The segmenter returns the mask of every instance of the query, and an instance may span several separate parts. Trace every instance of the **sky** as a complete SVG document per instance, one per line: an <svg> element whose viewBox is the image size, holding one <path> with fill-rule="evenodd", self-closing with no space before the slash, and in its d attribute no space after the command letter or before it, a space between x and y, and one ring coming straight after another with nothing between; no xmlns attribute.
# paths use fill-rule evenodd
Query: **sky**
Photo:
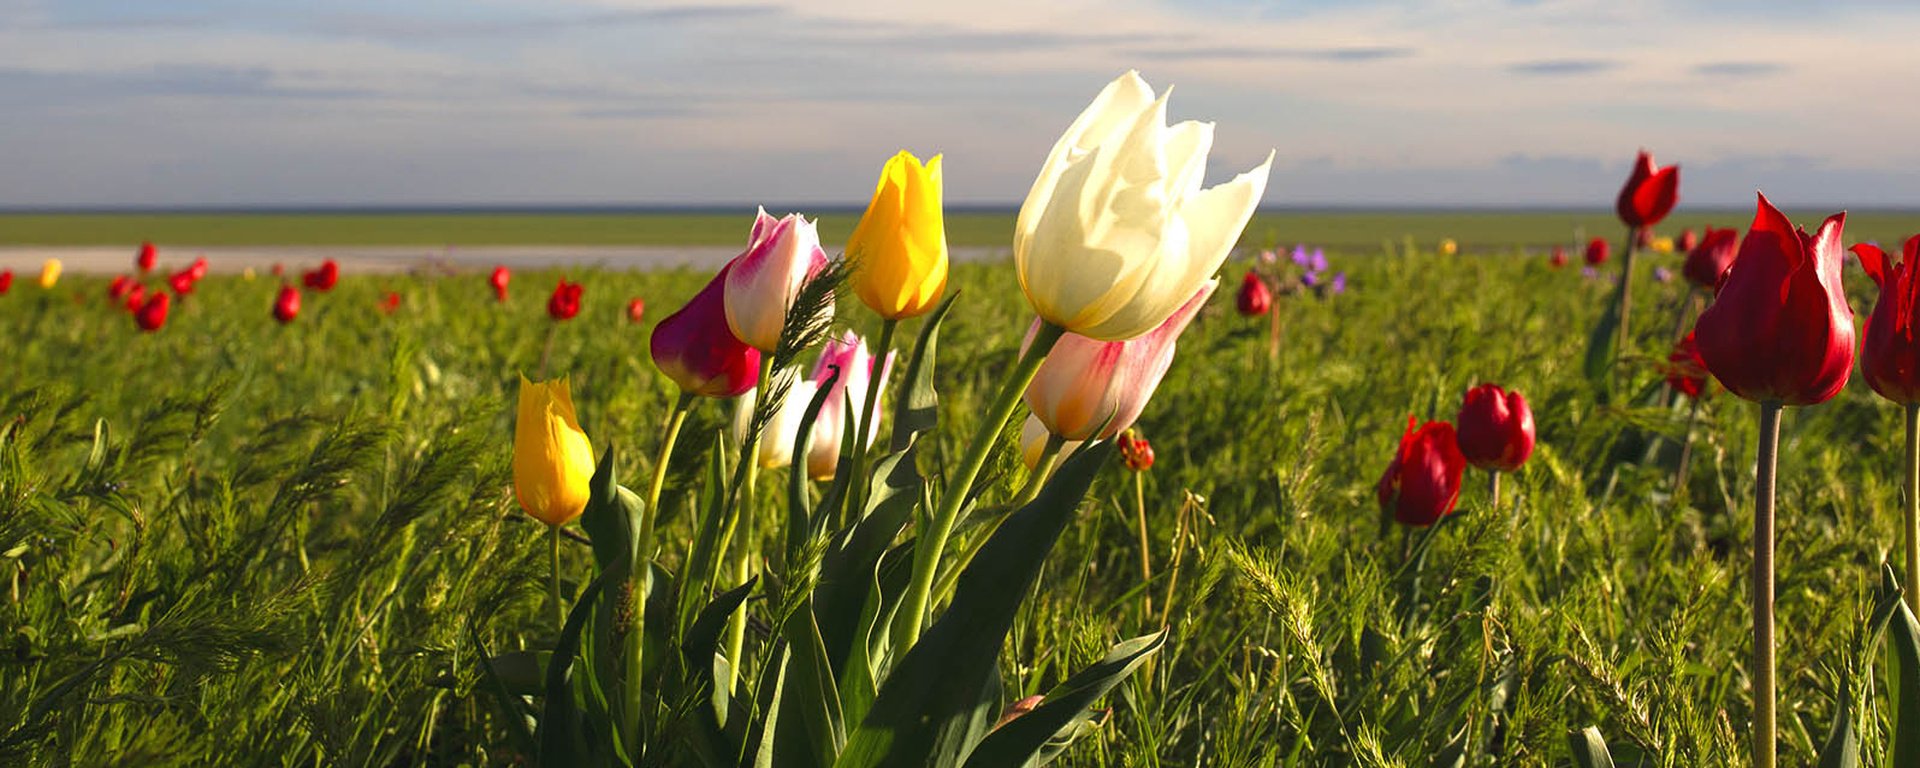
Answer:
<svg viewBox="0 0 1920 768"><path fill-rule="evenodd" d="M1135 68L1157 89L1175 85L1169 115L1218 124L1208 179L1221 181L1277 153L1265 206L1607 207L1638 147L1681 165L1684 206L1749 206L1757 188L1785 206L1920 207L1920 2L1862 0L1109 0L852 0L688 2L684 0L167 0L0 0L0 208L459 205L639 205L864 204L882 163L897 150L944 154L949 204L1017 205L1059 133L1109 79Z"/></svg>

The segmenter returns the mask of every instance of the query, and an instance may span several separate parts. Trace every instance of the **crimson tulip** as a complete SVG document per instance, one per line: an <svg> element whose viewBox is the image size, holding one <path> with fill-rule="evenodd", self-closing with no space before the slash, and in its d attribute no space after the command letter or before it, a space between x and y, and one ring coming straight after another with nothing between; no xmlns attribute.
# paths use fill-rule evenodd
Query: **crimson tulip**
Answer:
<svg viewBox="0 0 1920 768"><path fill-rule="evenodd" d="M1668 215L1676 203L1679 178L1679 166L1656 167L1652 155L1644 150L1640 150L1629 178L1619 193L1616 205L1616 211L1621 220L1631 228L1642 229L1656 225Z"/></svg>
<svg viewBox="0 0 1920 768"><path fill-rule="evenodd" d="M1458 446L1468 462L1481 469L1509 472L1519 469L1533 452L1536 436L1534 420L1525 398L1517 391L1509 392L1494 384L1486 383L1468 390L1456 418Z"/></svg>
<svg viewBox="0 0 1920 768"><path fill-rule="evenodd" d="M1720 281L1738 253L1738 230L1733 228L1719 229L1708 227L1704 237L1693 247L1688 250L1682 271L1687 280L1694 285L1710 291L1717 290Z"/></svg>
<svg viewBox="0 0 1920 768"><path fill-rule="evenodd" d="M1914 313L1916 298L1920 298L1920 279L1916 279L1915 261L1920 257L1920 234L1906 240L1900 262L1892 262L1878 246L1862 243L1851 248L1879 289L1879 296L1865 328L1861 361L1863 374L1873 391L1892 402L1904 404L1920 403L1920 344L1915 338Z"/></svg>
<svg viewBox="0 0 1920 768"><path fill-rule="evenodd" d="M1843 291L1841 242L1845 213L1830 216L1812 236L1799 230L1761 194L1756 217L1721 285L1718 296L1698 320L1696 331L1701 355L1711 373L1731 392L1748 400L1794 405L1816 404L1832 398L1845 385L1855 356L1853 315Z"/></svg>
<svg viewBox="0 0 1920 768"><path fill-rule="evenodd" d="M1562 268L1567 265L1569 260L1564 246L1556 245L1550 250L1549 263L1552 268L1557 269Z"/></svg>
<svg viewBox="0 0 1920 768"><path fill-rule="evenodd" d="M9 291L13 282L14 274L11 270L0 271L0 295L3 295Z"/></svg>
<svg viewBox="0 0 1920 768"><path fill-rule="evenodd" d="M168 314L171 298L167 292L157 290L150 293L134 314L137 326L144 332L157 332L164 324Z"/></svg>
<svg viewBox="0 0 1920 768"><path fill-rule="evenodd" d="M278 293L272 307L272 315L279 322L284 325L292 322L298 316L301 306L301 294L296 288L290 285L283 285Z"/></svg>
<svg viewBox="0 0 1920 768"><path fill-rule="evenodd" d="M190 267L171 274L168 278L169 287L175 294L183 296L192 293L196 280Z"/></svg>
<svg viewBox="0 0 1920 768"><path fill-rule="evenodd" d="M1675 240L1675 246L1678 250L1685 251L1690 251L1697 246L1699 239L1695 231L1691 228L1687 228L1682 230Z"/></svg>
<svg viewBox="0 0 1920 768"><path fill-rule="evenodd" d="M1606 262L1610 255L1610 243L1603 238L1595 237L1588 242L1584 256L1585 263L1591 266L1597 266Z"/></svg>
<svg viewBox="0 0 1920 768"><path fill-rule="evenodd" d="M190 266L188 270L193 280L197 282L205 277L209 269L209 265L207 260L203 255L196 258Z"/></svg>
<svg viewBox="0 0 1920 768"><path fill-rule="evenodd" d="M385 315L393 315L399 308L402 302L402 298L399 293L390 291L383 296L379 304L380 311Z"/></svg>
<svg viewBox="0 0 1920 768"><path fill-rule="evenodd" d="M556 321L566 321L574 318L580 311L583 283L570 283L563 277L559 282L549 300L547 307L549 316Z"/></svg>
<svg viewBox="0 0 1920 768"><path fill-rule="evenodd" d="M684 306L658 323L650 336L650 352L656 366L679 386L684 393L716 398L736 397L754 388L758 382L761 352L734 336L727 323L724 302L725 281L732 267L730 262L697 294Z"/></svg>
<svg viewBox="0 0 1920 768"><path fill-rule="evenodd" d="M1146 438L1139 436L1132 430L1128 430L1117 439L1117 446L1127 469L1137 472L1144 472L1152 467L1155 457L1152 446Z"/></svg>
<svg viewBox="0 0 1920 768"><path fill-rule="evenodd" d="M111 300L117 302L123 299L136 283L126 275L118 275L109 283L109 296Z"/></svg>
<svg viewBox="0 0 1920 768"><path fill-rule="evenodd" d="M332 258L323 261L320 267L314 270L306 272L303 276L303 283L306 287L320 291L330 291L337 285L339 269L338 265Z"/></svg>
<svg viewBox="0 0 1920 768"><path fill-rule="evenodd" d="M273 276L278 277L283 277L285 274L285 267L283 263L275 262L271 267L270 271Z"/></svg>
<svg viewBox="0 0 1920 768"><path fill-rule="evenodd" d="M1701 356L1694 331L1690 332L1677 343L1669 356L1665 372L1668 386L1692 399L1698 399L1706 389L1708 372Z"/></svg>
<svg viewBox="0 0 1920 768"><path fill-rule="evenodd" d="M1271 309L1273 297L1271 292L1263 279L1254 270L1247 270L1236 298L1236 307L1243 316L1254 317L1264 315Z"/></svg>
<svg viewBox="0 0 1920 768"><path fill-rule="evenodd" d="M1403 524L1422 527L1430 526L1452 512L1460 492L1466 461L1459 448L1453 426L1445 422L1429 422L1416 428L1417 420L1411 415L1394 458L1376 486L1377 499L1384 512L1391 512L1396 520Z"/></svg>
<svg viewBox="0 0 1920 768"><path fill-rule="evenodd" d="M509 269L503 265L498 265L492 271L489 277L489 283L493 290L498 302L506 302L508 294L508 288L511 276Z"/></svg>
<svg viewBox="0 0 1920 768"><path fill-rule="evenodd" d="M146 298L147 290L145 286L136 282L129 289L125 299L125 307L128 312L137 312L144 303Z"/></svg>
<svg viewBox="0 0 1920 768"><path fill-rule="evenodd" d="M641 323L644 317L645 303L643 298L639 297L634 297L627 303L627 317L630 322L636 324Z"/></svg>
<svg viewBox="0 0 1920 768"><path fill-rule="evenodd" d="M143 274L151 272L157 266L157 249L152 242L142 242L137 252L135 263L138 270Z"/></svg>

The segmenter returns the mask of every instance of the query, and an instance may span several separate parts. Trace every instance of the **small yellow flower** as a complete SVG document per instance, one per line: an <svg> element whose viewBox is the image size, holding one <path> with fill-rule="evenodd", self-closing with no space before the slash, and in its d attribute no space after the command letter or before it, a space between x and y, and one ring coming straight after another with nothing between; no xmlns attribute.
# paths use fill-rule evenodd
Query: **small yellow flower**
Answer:
<svg viewBox="0 0 1920 768"><path fill-rule="evenodd" d="M867 306L885 318L894 320L922 315L934 307L943 294L948 274L948 251L943 221L942 158L937 154L923 165L916 156L903 150L886 163L869 206L846 245L846 252L856 265L852 278L855 293Z"/></svg>
<svg viewBox="0 0 1920 768"><path fill-rule="evenodd" d="M591 444L578 424L567 378L545 382L531 382L522 375L518 402L513 465L515 493L519 502L529 515L551 526L564 525L582 513L590 496L590 481L595 468Z"/></svg>
<svg viewBox="0 0 1920 768"><path fill-rule="evenodd" d="M256 273L253 267L249 266L244 269L242 276L245 281L251 282L256 279Z"/></svg>
<svg viewBox="0 0 1920 768"><path fill-rule="evenodd" d="M47 259L44 263L38 279L39 285L44 289L52 289L57 283L64 267L59 259Z"/></svg>
<svg viewBox="0 0 1920 768"><path fill-rule="evenodd" d="M1455 255L1458 251L1458 245L1452 238L1445 238L1440 243L1438 252L1442 255L1449 256Z"/></svg>
<svg viewBox="0 0 1920 768"><path fill-rule="evenodd" d="M1653 240L1651 244L1652 250L1658 253L1665 254L1670 254L1676 249L1673 237L1660 237Z"/></svg>

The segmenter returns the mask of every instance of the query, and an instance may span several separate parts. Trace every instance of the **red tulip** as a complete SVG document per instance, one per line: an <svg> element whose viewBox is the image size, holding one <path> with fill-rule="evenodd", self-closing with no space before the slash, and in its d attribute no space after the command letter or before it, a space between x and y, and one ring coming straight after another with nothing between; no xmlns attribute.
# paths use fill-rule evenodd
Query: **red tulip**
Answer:
<svg viewBox="0 0 1920 768"><path fill-rule="evenodd" d="M1654 237L1652 230L1647 228L1635 229L1634 242L1635 247L1639 249L1645 249L1650 248L1653 243Z"/></svg>
<svg viewBox="0 0 1920 768"><path fill-rule="evenodd" d="M167 292L155 290L151 293L134 313L137 326L144 332L157 332L165 323L169 308L171 297Z"/></svg>
<svg viewBox="0 0 1920 768"><path fill-rule="evenodd" d="M399 293L390 291L382 297L379 306L380 311L386 315L393 315L399 308L402 302L402 298Z"/></svg>
<svg viewBox="0 0 1920 768"><path fill-rule="evenodd" d="M1606 262L1610 255L1610 245L1607 239L1596 237L1591 239L1587 245L1584 256L1585 263L1591 266L1597 266Z"/></svg>
<svg viewBox="0 0 1920 768"><path fill-rule="evenodd" d="M327 259L317 269L304 273L303 282L306 287L320 291L329 291L334 288L337 283L339 269L337 263L332 259Z"/></svg>
<svg viewBox="0 0 1920 768"><path fill-rule="evenodd" d="M110 300L117 302L124 299L127 294L137 283L127 276L118 274L109 284L109 292Z"/></svg>
<svg viewBox="0 0 1920 768"><path fill-rule="evenodd" d="M1843 291L1841 242L1845 213L1832 215L1811 237L1793 224L1761 194L1756 217L1720 287L1719 295L1697 321L1697 341L1708 370L1731 392L1748 400L1796 405L1816 404L1832 398L1846 384L1855 354L1853 316Z"/></svg>
<svg viewBox="0 0 1920 768"><path fill-rule="evenodd" d="M157 266L157 248L150 242L143 242L138 249L135 262L138 270L143 274L151 272Z"/></svg>
<svg viewBox="0 0 1920 768"><path fill-rule="evenodd" d="M188 271L196 282L204 278L208 272L209 266L207 259L203 255L196 258L190 266Z"/></svg>
<svg viewBox="0 0 1920 768"><path fill-rule="evenodd" d="M1690 228L1681 231L1675 240L1675 246L1678 250L1685 251L1690 251L1697 246L1699 239L1694 230Z"/></svg>
<svg viewBox="0 0 1920 768"><path fill-rule="evenodd" d="M194 287L196 279L193 275L191 267L171 274L168 278L168 283L171 289L175 294L183 296L191 293Z"/></svg>
<svg viewBox="0 0 1920 768"><path fill-rule="evenodd" d="M1670 387L1693 399L1698 399L1706 390L1708 371L1701 357L1694 332L1690 332L1678 342L1668 358L1668 364L1665 371L1666 380Z"/></svg>
<svg viewBox="0 0 1920 768"><path fill-rule="evenodd" d="M1631 228L1642 229L1655 225L1667 216L1677 201L1677 191L1679 180L1679 169L1677 165L1657 169L1650 153L1640 150L1629 178L1621 190L1616 205L1616 211L1621 220Z"/></svg>
<svg viewBox="0 0 1920 768"><path fill-rule="evenodd" d="M146 298L147 290L145 286L136 282L129 289L125 299L125 307L128 312L137 312L144 304Z"/></svg>
<svg viewBox="0 0 1920 768"><path fill-rule="evenodd" d="M1683 274L1690 283L1710 291L1716 289L1738 252L1738 239L1739 233L1737 229L1717 229L1708 227L1704 239L1688 251L1683 267Z"/></svg>
<svg viewBox="0 0 1920 768"><path fill-rule="evenodd" d="M643 298L639 297L634 297L627 303L627 317L630 322L637 324L642 322L644 316L645 302Z"/></svg>
<svg viewBox="0 0 1920 768"><path fill-rule="evenodd" d="M283 263L275 262L272 266L270 271L273 276L278 277L283 277L285 274L285 267Z"/></svg>
<svg viewBox="0 0 1920 768"><path fill-rule="evenodd" d="M1466 461L1457 444L1454 428L1446 422L1429 422L1415 429L1416 419L1409 415L1407 428L1401 439L1396 455L1376 487L1377 498L1383 510L1392 512L1396 520L1403 524L1423 527L1432 525L1452 511L1459 495Z"/></svg>
<svg viewBox="0 0 1920 768"><path fill-rule="evenodd" d="M725 315L724 294L725 281L732 266L731 261L687 304L658 323L650 336L650 351L655 365L685 392L707 397L726 398L736 397L754 388L758 381L761 353L732 334Z"/></svg>
<svg viewBox="0 0 1920 768"><path fill-rule="evenodd" d="M1568 257L1564 246L1556 245L1551 249L1549 260L1550 266L1556 269L1563 268L1568 262Z"/></svg>
<svg viewBox="0 0 1920 768"><path fill-rule="evenodd" d="M503 265L494 267L489 277L489 283L495 293L497 302L506 302L508 294L508 288L511 276L509 269Z"/></svg>
<svg viewBox="0 0 1920 768"><path fill-rule="evenodd" d="M1244 316L1254 317L1266 314L1272 307L1272 294L1265 282L1254 270L1247 270L1236 299L1236 305L1239 312Z"/></svg>
<svg viewBox="0 0 1920 768"><path fill-rule="evenodd" d="M570 283L562 277L551 296L547 306L550 317L557 321L565 321L574 318L580 310L583 285L579 283Z"/></svg>
<svg viewBox="0 0 1920 768"><path fill-rule="evenodd" d="M277 295L272 308L272 315L279 322L284 325L292 322L299 314L301 307L301 295L298 289L290 285L283 285Z"/></svg>
<svg viewBox="0 0 1920 768"><path fill-rule="evenodd" d="M1125 465L1130 471L1143 472L1151 468L1155 458L1153 448L1147 439L1136 435L1135 431L1129 430L1118 438L1117 444Z"/></svg>
<svg viewBox="0 0 1920 768"><path fill-rule="evenodd" d="M1486 383L1468 390L1456 418L1458 447L1468 462L1482 469L1511 472L1520 468L1530 456L1535 446L1536 433L1534 420L1525 398L1517 391L1509 392L1494 384Z"/></svg>
<svg viewBox="0 0 1920 768"><path fill-rule="evenodd" d="M1916 259L1920 259L1920 234L1906 240L1900 262L1891 264L1887 255L1874 245L1858 244L1851 248L1879 289L1879 297L1866 325L1862 351L1862 370L1871 388L1890 401L1903 404L1920 403L1920 343L1915 338L1914 315L1916 299L1920 297L1920 277L1916 277Z"/></svg>
<svg viewBox="0 0 1920 768"><path fill-rule="evenodd" d="M0 295L3 295L9 291L13 282L14 276L12 270L0 271Z"/></svg>

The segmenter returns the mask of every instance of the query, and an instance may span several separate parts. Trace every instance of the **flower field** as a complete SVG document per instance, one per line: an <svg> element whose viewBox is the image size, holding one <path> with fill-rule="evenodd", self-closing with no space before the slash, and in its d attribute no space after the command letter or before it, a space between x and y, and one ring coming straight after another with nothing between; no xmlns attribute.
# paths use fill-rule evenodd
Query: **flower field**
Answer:
<svg viewBox="0 0 1920 768"><path fill-rule="evenodd" d="M947 263L937 158L887 161L862 224L833 230L802 217L737 217L738 258L719 270L451 272L363 275L316 262L273 275L209 272L183 253L129 251L130 276L17 274L0 298L8 354L0 384L0 765L326 765L1213 766L1771 765L1911 765L1920 760L1920 629L1906 607L1912 408L1889 403L1913 386L1910 250L1840 252L1861 239L1767 205L1714 223L1740 233L1686 244L1650 157L1620 197L1622 225L1583 274L1587 240L1458 242L1379 231L1376 246L1318 246L1248 225L1266 166L1214 188L1179 187L1206 148L1177 123L1162 145L1103 124L1154 117L1122 77L1068 131L1008 235L1012 259ZM1191 226L1178 236L1088 225L1090 209L1129 223L1145 198ZM1153 157L1164 175L1141 183L1117 158ZM1755 556L1756 516L1777 542ZM1167 196L1127 193L1171 179Z"/></svg>

